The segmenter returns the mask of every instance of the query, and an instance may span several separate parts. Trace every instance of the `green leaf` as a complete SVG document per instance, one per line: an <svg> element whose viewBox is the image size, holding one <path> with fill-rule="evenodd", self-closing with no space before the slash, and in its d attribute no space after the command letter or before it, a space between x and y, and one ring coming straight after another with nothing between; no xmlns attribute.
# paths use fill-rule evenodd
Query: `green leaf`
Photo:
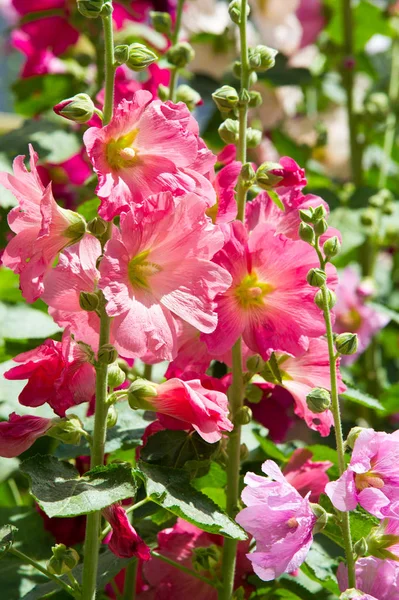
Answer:
<svg viewBox="0 0 399 600"><path fill-rule="evenodd" d="M386 415L390 415L399 412L399 383L391 386L381 394L381 402L383 406L385 416Z"/></svg>
<svg viewBox="0 0 399 600"><path fill-rule="evenodd" d="M98 198L94 198L84 202L77 207L77 212L83 216L87 220L85 221L90 221L96 217L98 213L98 209L100 202Z"/></svg>
<svg viewBox="0 0 399 600"><path fill-rule="evenodd" d="M284 205L281 200L277 193L273 190L268 190L268 192L267 192L270 198L274 203L280 210L284 211L285 209Z"/></svg>
<svg viewBox="0 0 399 600"><path fill-rule="evenodd" d="M359 390L352 388L348 387L345 392L341 393L340 397L344 399L366 407L375 410L384 411L384 407L378 400Z"/></svg>
<svg viewBox="0 0 399 600"><path fill-rule="evenodd" d="M208 473L204 476L195 478L191 481L191 485L197 490L201 492L213 500L220 508L225 509L226 505L226 497L225 488L227 481L227 475L225 471L219 463L212 461Z"/></svg>
<svg viewBox="0 0 399 600"><path fill-rule="evenodd" d="M51 108L62 100L73 96L80 91L80 84L75 77L69 74L47 74L34 76L18 80L12 87L14 93L16 97L15 107L15 111L20 114L27 117L33 117Z"/></svg>
<svg viewBox="0 0 399 600"><path fill-rule="evenodd" d="M261 448L266 455L271 458L284 463L288 461L288 457L286 457L284 453L277 447L275 443L268 438L263 436L255 430L252 432L259 443Z"/></svg>
<svg viewBox="0 0 399 600"><path fill-rule="evenodd" d="M63 462L51 456L35 456L23 462L21 466L22 472L29 476L31 483L31 492L40 506L49 517L69 517L87 514L100 510L114 503L134 496L136 488L130 466L125 464L111 464L107 466L95 468L80 477L78 471L69 463Z"/></svg>
<svg viewBox="0 0 399 600"><path fill-rule="evenodd" d="M310 549L305 562L301 567L301 570L311 579L321 584L326 589L335 594L339 595L339 590L335 574L335 572L337 565L337 561L327 554L323 547L318 542L314 541Z"/></svg>
<svg viewBox="0 0 399 600"><path fill-rule="evenodd" d="M210 533L218 533L226 537L241 540L246 539L246 533L232 520L209 498L191 486L188 475L185 471L154 465L140 461L138 475L142 477L145 483L147 494L153 501L174 514L197 526L201 529Z"/></svg>
<svg viewBox="0 0 399 600"><path fill-rule="evenodd" d="M362 538L367 536L372 528L378 525L378 520L360 507L350 512L350 520L352 539L354 543ZM328 522L325 528L321 533L336 543L340 547L344 548L344 543L341 530L335 517L328 519ZM335 515L335 510L330 500L326 495L322 494L319 500L319 504L329 513Z"/></svg>
<svg viewBox="0 0 399 600"><path fill-rule="evenodd" d="M15 526L11 525L5 525L0 528L0 557L3 552L7 552L9 548L13 545L15 534L18 530Z"/></svg>
<svg viewBox="0 0 399 600"><path fill-rule="evenodd" d="M43 338L48 337L53 335L61 330L54 322L50 316L42 312L23 304L11 305L0 302L0 338L14 339Z"/></svg>
<svg viewBox="0 0 399 600"><path fill-rule="evenodd" d="M389 35L389 28L388 21L385 17L381 8L366 0L363 0L353 6L353 18L356 25L354 29L354 54L362 50L370 38L377 32L381 35ZM342 12L337 4L334 0L328 0L334 8L334 12L333 17L326 28L326 31L334 42L341 46L343 42L343 37Z"/></svg>
<svg viewBox="0 0 399 600"><path fill-rule="evenodd" d="M305 447L312 453L312 460L317 462L320 461L330 461L334 466L327 470L331 479L336 479L339 477L338 464L338 458L336 450L324 445L320 444L316 444ZM346 456L348 462L350 457Z"/></svg>
<svg viewBox="0 0 399 600"><path fill-rule="evenodd" d="M10 269L1 266L0 271L0 301L15 303L23 301L22 295L19 289L19 276L11 271Z"/></svg>

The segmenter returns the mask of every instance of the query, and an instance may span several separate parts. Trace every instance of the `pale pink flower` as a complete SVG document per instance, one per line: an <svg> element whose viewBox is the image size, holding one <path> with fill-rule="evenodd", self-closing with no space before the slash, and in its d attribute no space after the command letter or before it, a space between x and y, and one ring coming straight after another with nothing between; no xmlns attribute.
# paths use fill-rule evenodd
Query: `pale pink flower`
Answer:
<svg viewBox="0 0 399 600"><path fill-rule="evenodd" d="M129 521L126 511L118 504L114 504L102 510L103 516L109 523L112 529L110 537L106 539L109 549L117 556L124 559L136 557L144 561L149 560L151 556L149 547L145 543L140 537Z"/></svg>
<svg viewBox="0 0 399 600"><path fill-rule="evenodd" d="M255 572L263 581L269 581L281 576L284 572L291 573L298 569L305 559L313 541L313 528L316 522L316 518L312 511L308 497L303 498L295 488L288 482L275 462L269 460L262 464L262 470L268 477L262 476L249 472L245 475L244 482L246 486L242 493L242 499L246 506L236 517L237 522L256 539L256 551L246 555L252 563Z"/></svg>
<svg viewBox="0 0 399 600"><path fill-rule="evenodd" d="M359 558L356 563L356 589L367 594L364 596L353 596L358 600L399 600L399 563L391 560L383 560L373 557ZM348 588L348 579L345 565L341 563L338 568L337 573L337 578L341 592Z"/></svg>
<svg viewBox="0 0 399 600"><path fill-rule="evenodd" d="M85 132L84 140L88 154L99 179L97 193L101 200L100 215L107 220L141 202L150 195L165 191L171 191L181 194L198 190L207 193L207 203L209 207L215 203L214 190L206 177L213 168L214 158L198 136L198 126L185 104L162 103L159 99L152 101L152 94L144 90L138 90L131 101L124 100L116 107L114 116L111 123L101 128L92 127Z"/></svg>
<svg viewBox="0 0 399 600"><path fill-rule="evenodd" d="M296 15L300 22L302 27L301 48L314 43L325 24L325 18L323 12L323 5L322 0L301 0L300 4L296 12Z"/></svg>
<svg viewBox="0 0 399 600"><path fill-rule="evenodd" d="M2 257L2 263L20 275L20 286L24 296L28 302L33 302L43 293L43 278L45 273L50 267L59 252L65 247L73 243L83 236L85 231L85 224L81 216L58 206L53 197L50 185L45 188L42 183L36 169L38 156L30 145L30 173L24 165L24 156L18 156L14 162L14 174L0 173L0 183L12 192L17 198L19 205L11 210L8 216L8 222L11 229L16 234L7 245Z"/></svg>
<svg viewBox="0 0 399 600"><path fill-rule="evenodd" d="M217 328L212 334L203 337L211 353L220 354L230 350L239 337L243 337L245 343L253 352L259 353L266 361L274 350L298 356L309 348L309 337L318 337L326 332L322 313L314 303L315 289L307 284L306 276L310 268L317 266L317 260L313 249L304 242L291 240L282 235L275 235L274 229L262 223L255 227L249 238L242 223L234 221L225 232L226 241L222 250L215 255L214 261L228 271L233 276L233 283L227 292L216 296L218 320ZM331 267L328 272L328 286L334 289L336 281L335 269Z"/></svg>
<svg viewBox="0 0 399 600"><path fill-rule="evenodd" d="M213 356L209 354L208 349L204 341L200 339L200 333L196 328L177 318L176 322L179 328L177 340L177 353L175 358L169 365L165 377L168 379L172 377L179 377L184 372L193 372L199 374L205 373L209 366Z"/></svg>
<svg viewBox="0 0 399 600"><path fill-rule="evenodd" d="M12 368L3 375L9 380L29 380L19 396L19 401L22 405L34 407L40 406L47 402L59 416L63 417L68 408L81 403L90 401L95 391L95 371L93 365L89 363L86 351L72 339L68 332L64 332L62 343L49 339L36 349L25 352L15 357L14 361L21 364Z"/></svg>
<svg viewBox="0 0 399 600"><path fill-rule="evenodd" d="M44 435L52 427L53 423L52 419L45 418L29 415L24 415L20 416L14 412L9 415L9 421L4 421L0 423L0 456L8 458L16 457L26 450L31 447L34 442L40 437Z"/></svg>
<svg viewBox="0 0 399 600"><path fill-rule="evenodd" d="M209 260L223 245L223 235L204 214L206 206L196 194L174 199L169 192L149 198L145 209L135 216L131 211L121 216L120 229L107 244L100 267L101 277L99 285L108 301L107 312L114 320L115 345L122 355L128 357L141 357L149 352L160 360L172 360L176 354L178 326L174 317L179 317L201 331L209 333L215 329L217 320L214 299L217 294L227 289L231 282L229 273Z"/></svg>
<svg viewBox="0 0 399 600"><path fill-rule="evenodd" d="M328 461L312 461L312 451L302 448L298 448L293 453L285 467L283 473L287 481L304 497L309 495L309 501L316 503L319 501L320 494L324 493L325 485L330 481L326 472L334 464Z"/></svg>
<svg viewBox="0 0 399 600"><path fill-rule="evenodd" d="M338 480L327 484L326 493L336 508L341 511L354 510L358 503L367 511L381 519L387 516L399 517L399 473L397 467L399 459L399 430L391 434L383 432L376 432L372 429L364 429L358 436L355 443L350 463L347 469Z"/></svg>
<svg viewBox="0 0 399 600"><path fill-rule="evenodd" d="M236 218L237 212L237 205L235 195L235 190L239 174L241 170L241 162L234 161L224 167L218 172L213 181L213 185L216 195L216 204L207 209L207 214L211 217L213 221L219 224L230 222Z"/></svg>

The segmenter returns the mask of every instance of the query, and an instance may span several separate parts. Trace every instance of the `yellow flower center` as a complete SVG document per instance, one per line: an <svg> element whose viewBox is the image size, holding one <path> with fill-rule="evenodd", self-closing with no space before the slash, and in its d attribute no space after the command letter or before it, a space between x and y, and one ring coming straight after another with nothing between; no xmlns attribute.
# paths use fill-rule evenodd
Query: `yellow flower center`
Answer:
<svg viewBox="0 0 399 600"><path fill-rule="evenodd" d="M372 471L368 471L368 472L360 474L355 474L355 484L358 491L361 491L367 488L373 488L382 489L384 486L384 481L380 474L376 473Z"/></svg>
<svg viewBox="0 0 399 600"><path fill-rule="evenodd" d="M260 281L255 271L252 271L250 274L246 275L239 285L236 288L234 293L241 307L245 309L249 309L264 306L264 297L275 289L271 284Z"/></svg>
<svg viewBox="0 0 399 600"><path fill-rule="evenodd" d="M137 289L148 290L150 289L149 278L162 270L160 266L155 263L146 260L150 252L149 250L142 252L130 260L128 266L128 276L132 286Z"/></svg>
<svg viewBox="0 0 399 600"><path fill-rule="evenodd" d="M138 134L138 130L134 130L126 135L117 139L112 139L107 145L106 153L107 155L107 161L112 168L117 169L128 167L133 165L138 159L138 152L133 146L134 141Z"/></svg>
<svg viewBox="0 0 399 600"><path fill-rule="evenodd" d="M354 332L358 331L362 323L362 318L358 311L354 307L346 313L340 315L339 320L343 327L350 332Z"/></svg>
<svg viewBox="0 0 399 600"><path fill-rule="evenodd" d="M205 214L210 218L214 224L216 221L218 210L219 201L217 198L217 202L213 205L210 207L206 209Z"/></svg>

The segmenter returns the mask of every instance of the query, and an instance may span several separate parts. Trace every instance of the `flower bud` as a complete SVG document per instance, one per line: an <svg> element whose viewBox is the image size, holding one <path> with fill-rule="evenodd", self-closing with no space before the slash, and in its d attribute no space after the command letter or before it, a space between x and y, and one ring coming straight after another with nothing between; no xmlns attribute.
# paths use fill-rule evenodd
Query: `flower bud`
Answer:
<svg viewBox="0 0 399 600"><path fill-rule="evenodd" d="M221 556L221 547L214 544L206 547L193 548L192 554L193 556L192 561L193 567L195 571L200 572L214 573L220 564Z"/></svg>
<svg viewBox="0 0 399 600"><path fill-rule="evenodd" d="M102 14L108 14L108 10L112 12L112 3L108 0L77 0L77 7L80 13L84 16L88 18L98 18Z"/></svg>
<svg viewBox="0 0 399 600"><path fill-rule="evenodd" d="M65 574L69 572L78 564L80 559L77 551L72 548L68 548L63 544L57 544L52 547L53 556L50 559L47 564L47 570L52 574L57 575L61 575Z"/></svg>
<svg viewBox="0 0 399 600"><path fill-rule="evenodd" d="M366 539L363 537L360 539L354 544L353 549L355 553L358 557L362 557L367 556L368 552L368 547Z"/></svg>
<svg viewBox="0 0 399 600"><path fill-rule="evenodd" d="M238 120L226 119L219 127L218 131L221 138L226 144L234 144L238 141L239 135L239 124Z"/></svg>
<svg viewBox="0 0 399 600"><path fill-rule="evenodd" d="M252 128L247 128L246 136L247 146L249 148L254 148L258 146L261 142L262 138L262 131Z"/></svg>
<svg viewBox="0 0 399 600"><path fill-rule="evenodd" d="M374 226L376 223L376 211L373 209L365 209L362 213L360 217L361 224L368 227Z"/></svg>
<svg viewBox="0 0 399 600"><path fill-rule="evenodd" d="M355 426L357 427L354 427L350 430L346 440L346 444L349 448L353 449L355 445L355 443L357 439L360 434L364 429L365 428L361 427Z"/></svg>
<svg viewBox="0 0 399 600"><path fill-rule="evenodd" d="M169 49L166 54L167 59L170 64L177 68L183 68L194 59L195 54L194 50L190 44L186 42L181 42L176 44Z"/></svg>
<svg viewBox="0 0 399 600"><path fill-rule="evenodd" d="M315 222L314 229L315 233L319 236L324 234L327 230L328 229L328 225L327 221L323 218Z"/></svg>
<svg viewBox="0 0 399 600"><path fill-rule="evenodd" d="M123 45L119 45L115 47L114 52L114 58L116 63L120 65L127 63L127 62L129 58L129 46L125 44Z"/></svg>
<svg viewBox="0 0 399 600"><path fill-rule="evenodd" d="M80 445L81 436L84 432L82 423L78 417L73 414L61 419L54 419L54 424L45 434L67 444L76 445Z"/></svg>
<svg viewBox="0 0 399 600"><path fill-rule="evenodd" d="M225 85L216 90L212 95L212 99L213 99L218 109L222 112L229 111L233 109L237 106L239 99L238 93L236 89L231 86Z"/></svg>
<svg viewBox="0 0 399 600"><path fill-rule="evenodd" d="M370 555L383 560L389 559L397 561L399 560L398 552L397 550L399 542L399 535L397 535L398 528L395 524L392 528L392 525L388 519L383 519L377 527L372 528L365 541L367 550ZM397 523L397 520L392 520L392 523Z"/></svg>
<svg viewBox="0 0 399 600"><path fill-rule="evenodd" d="M101 364L108 365L112 364L117 360L118 356L118 352L112 344L105 344L101 346L98 352L98 360Z"/></svg>
<svg viewBox="0 0 399 600"><path fill-rule="evenodd" d="M304 241L312 245L314 244L315 240L315 234L312 226L303 222L301 222L299 228L299 237Z"/></svg>
<svg viewBox="0 0 399 600"><path fill-rule="evenodd" d="M130 386L128 390L128 401L131 408L136 409L145 409L150 410L154 407L146 400L157 397L157 386L151 382L145 379L141 378L137 378Z"/></svg>
<svg viewBox="0 0 399 600"><path fill-rule="evenodd" d="M85 234L87 230L86 227L86 221L79 213L66 209L59 208L68 219L69 219L70 223L69 227L64 232L65 237L70 238L70 245L80 240Z"/></svg>
<svg viewBox="0 0 399 600"><path fill-rule="evenodd" d="M122 370L117 362L113 362L108 369L108 384L110 388L116 388L122 385L126 380L126 373Z"/></svg>
<svg viewBox="0 0 399 600"><path fill-rule="evenodd" d="M162 84L161 83L158 87L157 93L160 100L163 101L167 101L169 98L170 92L169 87L165 86Z"/></svg>
<svg viewBox="0 0 399 600"><path fill-rule="evenodd" d="M241 4L240 0L232 0L229 5L228 9L231 20L236 24L239 25L241 21ZM250 12L250 8L248 4L246 6L246 15L248 16Z"/></svg>
<svg viewBox="0 0 399 600"><path fill-rule="evenodd" d="M250 108L254 108L258 107L262 104L263 100L261 94L257 91L250 91L249 94L249 101L248 103Z"/></svg>
<svg viewBox="0 0 399 600"><path fill-rule="evenodd" d="M240 91L239 96L239 104L240 106L244 106L248 104L250 99L250 94L248 90L244 88L244 89Z"/></svg>
<svg viewBox="0 0 399 600"><path fill-rule="evenodd" d="M349 588L351 589L348 589L340 595L340 600L354 600L359 599L364 600L365 596L364 592L361 591L354 588Z"/></svg>
<svg viewBox="0 0 399 600"><path fill-rule="evenodd" d="M95 107L93 102L89 96L83 92L61 102L53 107L53 111L58 115L75 122L80 123L87 123L93 116Z"/></svg>
<svg viewBox="0 0 399 600"><path fill-rule="evenodd" d="M99 238L100 237L106 232L108 225L101 217L96 217L90 221L87 226L88 231L94 235L94 236Z"/></svg>
<svg viewBox="0 0 399 600"><path fill-rule="evenodd" d="M339 239L337 236L333 236L327 240L326 241L323 246L323 251L325 255L328 259L332 258L338 255L341 249L341 244Z"/></svg>
<svg viewBox="0 0 399 600"><path fill-rule="evenodd" d="M99 298L97 292L80 292L79 299L79 304L81 309L85 311L90 312L94 311L98 308L99 304Z"/></svg>
<svg viewBox="0 0 399 600"><path fill-rule="evenodd" d="M299 212L300 217L302 221L309 224L313 223L313 208L311 207L308 209L300 209Z"/></svg>
<svg viewBox="0 0 399 600"><path fill-rule="evenodd" d="M153 27L157 32L162 34L169 35L171 31L172 22L170 14L166 12L150 11L150 16Z"/></svg>
<svg viewBox="0 0 399 600"><path fill-rule="evenodd" d="M310 506L313 513L317 519L315 524L313 528L313 535L317 534L323 530L327 524L329 516L325 509L318 504L314 503L311 503Z"/></svg>
<svg viewBox="0 0 399 600"><path fill-rule="evenodd" d="M243 442L240 446L240 462L244 462L248 458L249 454L249 450L246 444L244 443Z"/></svg>
<svg viewBox="0 0 399 600"><path fill-rule="evenodd" d="M335 346L338 352L343 355L351 355L356 353L358 349L358 338L357 334L348 332L349 333L343 333L339 335L335 338Z"/></svg>
<svg viewBox="0 0 399 600"><path fill-rule="evenodd" d="M327 289L328 305L328 309L332 309L336 303L337 302L337 298L335 293L331 290ZM317 306L322 310L324 310L324 301L323 294L322 290L318 290L318 291L315 296L314 301Z"/></svg>
<svg viewBox="0 0 399 600"><path fill-rule="evenodd" d="M251 422L252 418L252 413L251 409L247 406L242 406L239 410L235 416L234 420L234 424L237 425L245 425Z"/></svg>
<svg viewBox="0 0 399 600"><path fill-rule="evenodd" d="M306 397L306 402L308 407L310 411L316 414L322 413L326 410L330 408L331 404L331 399L329 391L323 388L313 388Z"/></svg>
<svg viewBox="0 0 399 600"><path fill-rule="evenodd" d="M255 172L253 168L251 163L245 163L242 167L240 173L240 179L243 186L247 189L248 189L254 184L255 180Z"/></svg>
<svg viewBox="0 0 399 600"><path fill-rule="evenodd" d="M314 209L313 208L312 223L316 223L327 216L327 211L324 205L319 205L319 206Z"/></svg>
<svg viewBox="0 0 399 600"><path fill-rule="evenodd" d="M258 404L261 400L263 396L263 392L261 388L257 385L252 384L248 384L246 387L245 392L245 398L251 403Z"/></svg>
<svg viewBox="0 0 399 600"><path fill-rule="evenodd" d="M134 43L129 46L129 54L128 59L125 64L134 71L139 72L144 70L152 64L157 61L158 57L155 53L144 45L139 43Z"/></svg>
<svg viewBox="0 0 399 600"><path fill-rule="evenodd" d="M281 167L278 163L270 162L266 162L261 164L257 170L256 175L256 182L261 188L265 190L269 190L277 186L282 179L282 177L273 173L277 169L281 169Z"/></svg>
<svg viewBox="0 0 399 600"><path fill-rule="evenodd" d="M261 357L261 356L257 354L248 358L246 362L246 366L248 371L253 373L257 373L261 371L264 367L265 363Z"/></svg>
<svg viewBox="0 0 399 600"><path fill-rule="evenodd" d="M259 45L254 48L250 48L248 53L249 61L250 68L256 71L264 72L274 67L275 65L275 58L278 52L278 51L274 49L264 45Z"/></svg>
<svg viewBox="0 0 399 600"><path fill-rule="evenodd" d="M310 269L307 275L307 281L311 286L316 287L322 287L326 282L327 277L325 272L321 269L317 268L314 268Z"/></svg>
<svg viewBox="0 0 399 600"><path fill-rule="evenodd" d="M233 66L233 74L235 78L240 79L241 79L241 76L242 66L240 61L236 61ZM254 85L257 81L257 76L255 72L252 72L249 77L249 85L250 87Z"/></svg>
<svg viewBox="0 0 399 600"><path fill-rule="evenodd" d="M118 413L116 408L114 404L108 407L107 420L106 426L107 424L107 429L109 429L115 426L118 420Z"/></svg>
<svg viewBox="0 0 399 600"><path fill-rule="evenodd" d="M184 84L179 85L176 91L176 102L180 101L185 103L187 107L190 111L193 111L195 107L201 103L201 97L199 93L188 85Z"/></svg>

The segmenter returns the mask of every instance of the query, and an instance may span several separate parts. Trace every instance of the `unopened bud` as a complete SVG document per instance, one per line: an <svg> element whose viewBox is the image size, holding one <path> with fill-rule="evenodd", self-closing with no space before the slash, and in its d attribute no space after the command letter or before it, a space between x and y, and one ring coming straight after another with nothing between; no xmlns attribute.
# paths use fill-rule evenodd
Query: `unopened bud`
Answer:
<svg viewBox="0 0 399 600"><path fill-rule="evenodd" d="M105 344L101 346L98 352L98 360L101 364L108 365L112 364L116 361L118 357L118 353L115 347L111 344Z"/></svg>
<svg viewBox="0 0 399 600"><path fill-rule="evenodd" d="M162 84L161 83L158 87L157 94L159 98L161 101L165 101L168 100L170 94L170 90L169 87L165 86Z"/></svg>
<svg viewBox="0 0 399 600"><path fill-rule="evenodd" d="M351 355L356 353L358 349L358 338L357 334L348 332L349 333L343 333L339 335L335 338L335 346L338 352L343 355Z"/></svg>
<svg viewBox="0 0 399 600"><path fill-rule="evenodd" d="M261 94L257 91L250 91L249 94L249 103L248 103L250 108L254 108L258 107L262 104L263 100Z"/></svg>
<svg viewBox="0 0 399 600"><path fill-rule="evenodd" d="M329 516L325 509L318 504L314 503L311 503L310 506L313 513L316 517L316 522L313 528L313 533L314 535L320 532L324 529L327 524Z"/></svg>
<svg viewBox="0 0 399 600"><path fill-rule="evenodd" d="M54 425L45 434L67 444L78 445L80 444L81 437L84 432L82 423L76 415L68 415L67 417L60 419L54 419Z"/></svg>
<svg viewBox="0 0 399 600"><path fill-rule="evenodd" d="M251 383L246 386L245 393L245 397L250 403L257 404L261 401L263 396L263 392L261 388L257 385Z"/></svg>
<svg viewBox="0 0 399 600"><path fill-rule="evenodd" d="M348 589L340 595L340 600L366 600L364 599L368 597L363 592L354 588L349 588L351 589Z"/></svg>
<svg viewBox="0 0 399 600"><path fill-rule="evenodd" d="M275 187L279 184L283 177L275 174L275 169L281 169L281 167L278 163L270 162L266 162L261 164L257 170L256 175L256 182L261 188L265 190L269 190Z"/></svg>
<svg viewBox="0 0 399 600"><path fill-rule="evenodd" d="M246 163L242 166L240 174L240 179L243 186L247 189L248 189L254 184L255 180L255 172L253 168L251 163Z"/></svg>
<svg viewBox="0 0 399 600"><path fill-rule="evenodd" d="M252 128L247 128L246 136L247 146L249 148L254 148L258 146L261 142L262 138L262 131Z"/></svg>
<svg viewBox="0 0 399 600"><path fill-rule="evenodd" d="M53 556L50 559L47 564L47 569L51 574L58 575L62 575L67 573L71 571L79 562L79 555L77 551L72 548L68 548L63 544L57 544L52 547Z"/></svg>
<svg viewBox="0 0 399 600"><path fill-rule="evenodd" d="M108 225L101 217L95 217L95 218L91 220L88 224L87 228L89 232L93 234L94 236L99 238L100 237L106 232Z"/></svg>
<svg viewBox="0 0 399 600"><path fill-rule="evenodd" d="M117 424L118 418L118 413L116 408L114 404L113 404L108 408L107 419L107 428L109 429L113 427Z"/></svg>
<svg viewBox="0 0 399 600"><path fill-rule="evenodd" d="M111 14L112 10L112 3L108 0L77 0L77 7L80 13L84 16L88 18L98 18L102 14Z"/></svg>
<svg viewBox="0 0 399 600"><path fill-rule="evenodd" d="M79 299L79 304L81 309L85 311L90 312L94 311L98 308L99 304L99 298L97 292L80 292Z"/></svg>
<svg viewBox="0 0 399 600"><path fill-rule="evenodd" d="M231 20L236 24L239 25L241 21L241 4L240 0L232 0L229 5L228 9ZM246 4L246 15L248 16L250 12L250 8L248 4Z"/></svg>
<svg viewBox="0 0 399 600"><path fill-rule="evenodd" d="M313 210L311 206L309 209L300 209L299 212L300 217L302 221L309 224L313 223Z"/></svg>
<svg viewBox="0 0 399 600"><path fill-rule="evenodd" d="M327 230L328 229L328 225L327 221L323 218L322 218L315 223L314 228L315 233L319 236L324 234Z"/></svg>
<svg viewBox="0 0 399 600"><path fill-rule="evenodd" d="M368 552L368 547L366 539L363 537L355 543L353 547L353 549L355 553L358 557L362 557L367 556Z"/></svg>
<svg viewBox="0 0 399 600"><path fill-rule="evenodd" d="M234 424L237 425L245 425L251 422L252 418L252 413L251 409L247 406L242 406L239 410L235 416L234 420Z"/></svg>
<svg viewBox="0 0 399 600"><path fill-rule="evenodd" d="M375 210L370 208L371 209L365 209L362 213L360 217L361 224L367 227L370 227L376 224L376 212Z"/></svg>
<svg viewBox="0 0 399 600"><path fill-rule="evenodd" d="M53 111L58 115L75 122L80 123L87 123L93 116L95 107L93 102L87 94L83 93L80 93L72 97L61 102L53 107Z"/></svg>
<svg viewBox="0 0 399 600"><path fill-rule="evenodd" d="M399 537L396 532L398 531L395 520L383 519L377 527L372 528L365 541L367 553L382 560L392 559L391 560L399 561L398 551Z"/></svg>
<svg viewBox="0 0 399 600"><path fill-rule="evenodd" d="M194 59L195 54L194 50L190 44L186 42L180 42L171 47L166 53L166 57L169 63L177 68L184 68L188 64Z"/></svg>
<svg viewBox="0 0 399 600"><path fill-rule="evenodd" d="M315 240L315 234L312 226L306 223L302 222L301 221L299 228L299 237L304 241L312 245L314 244Z"/></svg>
<svg viewBox="0 0 399 600"><path fill-rule="evenodd" d="M313 209L312 222L316 223L327 216L327 211L324 205L319 205L319 206Z"/></svg>
<svg viewBox="0 0 399 600"><path fill-rule="evenodd" d="M190 112L194 110L195 107L201 103L201 97L199 93L188 85L187 84L179 85L176 91L176 102L181 102L185 103Z"/></svg>
<svg viewBox="0 0 399 600"><path fill-rule="evenodd" d="M239 98L239 104L240 106L244 106L248 104L250 99L250 94L248 90L244 88L244 89L240 91Z"/></svg>
<svg viewBox="0 0 399 600"><path fill-rule="evenodd" d="M240 61L236 61L233 66L233 74L235 78L240 79L241 79L242 73L242 66ZM254 85L257 81L257 76L255 72L251 72L250 76L249 77L249 85L250 87Z"/></svg>
<svg viewBox="0 0 399 600"><path fill-rule="evenodd" d="M254 48L250 48L248 53L249 57L249 62L250 68L256 71L263 72L269 70L275 66L275 58L278 52L278 51L274 49L264 45L259 45Z"/></svg>
<svg viewBox="0 0 399 600"><path fill-rule="evenodd" d="M248 358L246 362L246 366L248 371L253 373L257 373L261 371L264 367L265 363L263 359L262 359L260 355L256 354Z"/></svg>
<svg viewBox="0 0 399 600"><path fill-rule="evenodd" d="M172 22L170 14L166 12L151 11L150 16L153 27L158 33L166 34L166 35L170 34L171 30Z"/></svg>
<svg viewBox="0 0 399 600"><path fill-rule="evenodd" d="M326 410L330 408L331 404L331 399L329 391L323 388L314 388L307 394L306 399L306 403L310 411L316 414L322 413Z"/></svg>
<svg viewBox="0 0 399 600"><path fill-rule="evenodd" d="M201 547L193 548L192 555L192 564L195 571L199 572L204 571L202 572L213 573L220 563L221 557L221 547L214 544L206 547Z"/></svg>
<svg viewBox="0 0 399 600"><path fill-rule="evenodd" d="M239 124L238 120L226 119L219 127L218 131L221 138L226 144L234 144L238 141L239 135Z"/></svg>
<svg viewBox="0 0 399 600"><path fill-rule="evenodd" d="M218 109L222 112L229 111L233 109L237 106L239 99L238 93L236 89L231 86L225 85L215 91L212 95L212 99L213 99Z"/></svg>
<svg viewBox="0 0 399 600"><path fill-rule="evenodd" d="M307 275L307 282L313 287L322 287L326 282L327 277L325 272L321 269L317 268L313 268L311 269L310 269Z"/></svg>
<svg viewBox="0 0 399 600"><path fill-rule="evenodd" d="M116 63L120 65L127 63L127 62L129 58L129 46L126 44L122 45L119 45L115 47L114 52L114 58Z"/></svg>
<svg viewBox="0 0 399 600"><path fill-rule="evenodd" d="M134 71L139 72L144 70L152 64L157 61L158 57L155 53L144 45L139 43L134 43L129 46L129 54L128 59L125 64Z"/></svg>
<svg viewBox="0 0 399 600"><path fill-rule="evenodd" d="M341 249L341 244L339 239L337 236L333 236L327 240L326 241L323 246L323 251L325 255L325 257L329 259L334 257L338 255Z"/></svg>
<svg viewBox="0 0 399 600"><path fill-rule="evenodd" d="M128 390L128 401L131 408L136 409L141 409L150 410L153 408L149 401L152 398L156 398L158 394L157 390L157 386L151 382L145 379L137 378L130 386Z"/></svg>
<svg viewBox="0 0 399 600"><path fill-rule="evenodd" d="M355 445L357 439L360 434L364 429L365 428L361 427L355 426L357 427L354 427L350 430L346 440L346 444L349 448L353 449Z"/></svg>
<svg viewBox="0 0 399 600"><path fill-rule="evenodd" d="M336 294L331 290L327 288L327 307L331 310L334 306L336 304L337 300ZM322 310L324 309L324 299L322 290L318 290L318 291L315 296L314 301L317 306Z"/></svg>
<svg viewBox="0 0 399 600"><path fill-rule="evenodd" d="M242 443L240 447L240 462L243 462L248 458L249 454L249 450L246 444L244 443Z"/></svg>
<svg viewBox="0 0 399 600"><path fill-rule="evenodd" d="M119 366L118 362L115 362L109 365L108 372L108 385L112 388L116 388L120 386L124 383L126 379L126 375L124 371Z"/></svg>

